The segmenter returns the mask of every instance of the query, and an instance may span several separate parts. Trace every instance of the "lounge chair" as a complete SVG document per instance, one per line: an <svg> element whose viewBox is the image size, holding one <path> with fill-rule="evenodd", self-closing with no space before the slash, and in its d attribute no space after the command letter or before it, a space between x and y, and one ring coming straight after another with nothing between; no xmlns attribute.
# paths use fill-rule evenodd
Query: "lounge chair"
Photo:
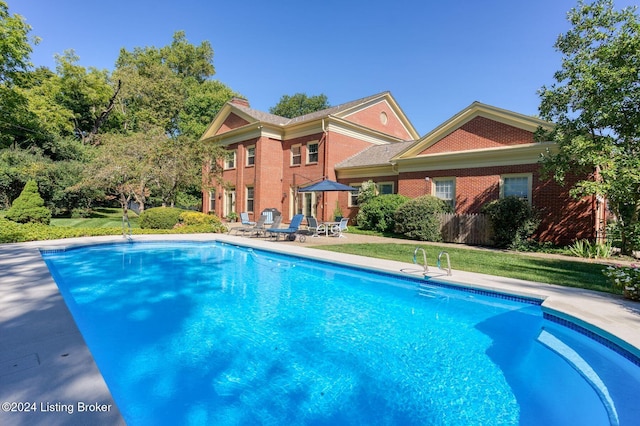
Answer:
<svg viewBox="0 0 640 426"><path fill-rule="evenodd" d="M347 225L349 218L342 218L339 224L333 225L330 230L332 235L332 236L339 237L344 237L343 232L344 232L348 230Z"/></svg>
<svg viewBox="0 0 640 426"><path fill-rule="evenodd" d="M270 236L272 230L279 229L282 219L282 215L278 215L274 217L273 222L270 227L264 229L264 235L265 237Z"/></svg>
<svg viewBox="0 0 640 426"><path fill-rule="evenodd" d="M304 217L305 216L301 214L296 214L292 219L290 224L288 228L282 228L270 230L269 233L275 236L278 241L280 235L286 235L290 241L294 241L296 237L296 233L297 233Z"/></svg>
<svg viewBox="0 0 640 426"><path fill-rule="evenodd" d="M243 236L247 233L251 235L254 233L258 234L264 231L264 224L268 217L261 215L257 222L252 226L244 226L231 229L237 234L241 232Z"/></svg>
<svg viewBox="0 0 640 426"><path fill-rule="evenodd" d="M249 217L248 212L241 212L240 215L241 222L242 226L255 226L256 224L256 222L254 221L250 221Z"/></svg>
<svg viewBox="0 0 640 426"><path fill-rule="evenodd" d="M318 224L317 219L311 216L307 216L306 218L307 222L307 226L308 230L312 232L312 237L319 237L319 233L325 233L326 235L326 229L325 225L322 224Z"/></svg>

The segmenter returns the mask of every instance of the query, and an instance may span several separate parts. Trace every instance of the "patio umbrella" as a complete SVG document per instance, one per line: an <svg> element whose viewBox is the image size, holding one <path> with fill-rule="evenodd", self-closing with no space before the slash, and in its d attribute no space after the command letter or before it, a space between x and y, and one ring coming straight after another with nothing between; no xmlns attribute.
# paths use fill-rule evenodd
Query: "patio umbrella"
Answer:
<svg viewBox="0 0 640 426"><path fill-rule="evenodd" d="M313 192L336 191L358 191L358 188L356 188L336 182L331 180L326 179L322 181L299 189L298 188L298 192Z"/></svg>

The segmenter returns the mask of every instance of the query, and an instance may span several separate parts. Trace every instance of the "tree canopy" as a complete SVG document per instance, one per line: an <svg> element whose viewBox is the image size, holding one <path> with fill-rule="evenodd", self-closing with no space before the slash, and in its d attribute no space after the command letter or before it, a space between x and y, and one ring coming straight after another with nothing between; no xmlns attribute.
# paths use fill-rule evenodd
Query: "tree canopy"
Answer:
<svg viewBox="0 0 640 426"><path fill-rule="evenodd" d="M613 0L597 0L589 5L581 0L567 15L572 28L558 38L554 48L562 54L562 68L553 75L557 83L542 87L539 93L541 98L540 113L543 118L556 123L556 128L543 137L558 142L558 152L544 156L545 167L558 182L563 182L568 174L581 177L570 191L576 197L594 195L606 200L623 228L623 251L629 251L625 241L625 233L638 223L640 203L640 25L635 7L614 11Z"/></svg>
<svg viewBox="0 0 640 426"><path fill-rule="evenodd" d="M82 66L73 49L57 55L55 70L42 67L33 70L30 61L32 46L39 40L28 37L31 29L19 15L11 15L5 0L0 0L0 207L9 208L28 180L36 180L47 207L56 214L116 200L124 207L133 199L143 207L148 203L173 205L180 198L193 202L202 189L202 166L223 155L222 150L214 146L205 146L197 142L210 121L224 104L238 94L221 82L214 80L213 49L208 40L196 45L189 42L184 31L174 32L171 44L161 47L136 47L131 50L122 49L112 71Z"/></svg>
<svg viewBox="0 0 640 426"><path fill-rule="evenodd" d="M287 95L283 95L277 104L269 109L269 112L273 114L288 118L293 118L325 109L329 108L330 106L326 95L322 94L314 96L308 96L303 93L297 93L291 96Z"/></svg>

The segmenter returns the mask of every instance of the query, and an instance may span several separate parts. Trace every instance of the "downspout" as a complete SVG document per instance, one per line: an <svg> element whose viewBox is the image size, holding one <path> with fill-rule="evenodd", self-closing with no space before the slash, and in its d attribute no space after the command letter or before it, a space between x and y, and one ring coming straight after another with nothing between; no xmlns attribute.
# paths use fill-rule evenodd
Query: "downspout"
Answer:
<svg viewBox="0 0 640 426"><path fill-rule="evenodd" d="M325 120L323 117L322 122L322 129L324 137L324 148L323 171L323 178L326 177L328 178L328 157L329 159L328 152L328 132L325 127ZM326 211L328 210L327 205L325 193L323 191L322 196L323 207L322 216L322 220L327 222Z"/></svg>

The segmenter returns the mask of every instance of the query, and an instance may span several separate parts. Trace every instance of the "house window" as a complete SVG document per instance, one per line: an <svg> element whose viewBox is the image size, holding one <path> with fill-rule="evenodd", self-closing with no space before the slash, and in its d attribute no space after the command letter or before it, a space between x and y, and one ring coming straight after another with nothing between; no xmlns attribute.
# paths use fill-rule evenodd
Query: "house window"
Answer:
<svg viewBox="0 0 640 426"><path fill-rule="evenodd" d="M211 212L215 212L216 200L216 192L214 191L209 191L209 207L208 211Z"/></svg>
<svg viewBox="0 0 640 426"><path fill-rule="evenodd" d="M531 174L521 174L517 175L506 175L501 177L501 198L509 196L515 196L525 200L531 203L532 185L531 187L532 178Z"/></svg>
<svg viewBox="0 0 640 426"><path fill-rule="evenodd" d="M300 165L301 163L301 145L293 145L291 148L291 165Z"/></svg>
<svg viewBox="0 0 640 426"><path fill-rule="evenodd" d="M312 143L308 143L307 146L307 164L312 163L317 163L318 161L318 144L319 143L316 142Z"/></svg>
<svg viewBox="0 0 640 426"><path fill-rule="evenodd" d="M234 150L227 153L224 164L224 169L234 169L236 164L236 151Z"/></svg>
<svg viewBox="0 0 640 426"><path fill-rule="evenodd" d="M393 194L394 192L394 186L393 182L380 182L382 183L377 183L378 193L380 195L384 195Z"/></svg>
<svg viewBox="0 0 640 426"><path fill-rule="evenodd" d="M253 212L254 210L254 187L247 187L246 190L246 207L248 212Z"/></svg>
<svg viewBox="0 0 640 426"><path fill-rule="evenodd" d="M358 196L362 185L358 184L351 184L349 185L359 190L357 191L351 191L349 195L348 203L348 207L357 207L358 205Z"/></svg>
<svg viewBox="0 0 640 426"><path fill-rule="evenodd" d="M255 163L255 144L254 146L250 146L247 148L246 165L249 166L253 166Z"/></svg>
<svg viewBox="0 0 640 426"><path fill-rule="evenodd" d="M436 197L441 199L445 201L453 208L455 208L455 178L433 178L433 193Z"/></svg>

